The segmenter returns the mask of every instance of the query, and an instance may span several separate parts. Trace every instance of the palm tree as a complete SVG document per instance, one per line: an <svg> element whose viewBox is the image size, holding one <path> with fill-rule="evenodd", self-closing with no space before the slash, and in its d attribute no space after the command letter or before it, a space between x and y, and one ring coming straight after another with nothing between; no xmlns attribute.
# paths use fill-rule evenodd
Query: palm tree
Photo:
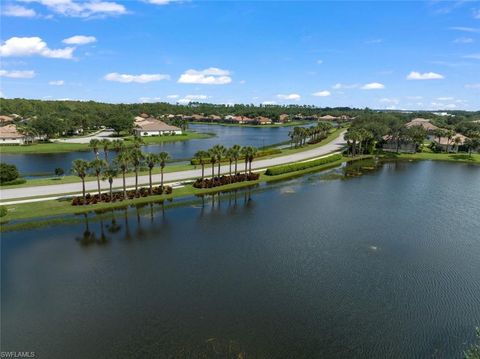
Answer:
<svg viewBox="0 0 480 359"><path fill-rule="evenodd" d="M453 141L455 145L455 152L458 152L459 146L462 142L462 138L461 140L460 136L456 136Z"/></svg>
<svg viewBox="0 0 480 359"><path fill-rule="evenodd" d="M104 158L108 165L108 154L109 148L111 145L111 141L105 138L101 140L101 144L103 148L104 154Z"/></svg>
<svg viewBox="0 0 480 359"><path fill-rule="evenodd" d="M195 153L194 158L197 159L202 168L202 175L201 177L203 182L204 178L204 174L205 160L209 155L210 154L206 151L200 150Z"/></svg>
<svg viewBox="0 0 480 359"><path fill-rule="evenodd" d="M212 180L215 176L214 174L215 164L217 160L217 156L214 150L213 149L209 149L211 150L208 150L209 158L210 158L210 162L212 166Z"/></svg>
<svg viewBox="0 0 480 359"><path fill-rule="evenodd" d="M72 172L78 176L79 176L82 182L82 187L83 201L84 205L86 201L85 184L85 177L86 177L89 166L87 161L81 159L77 159L72 162Z"/></svg>
<svg viewBox="0 0 480 359"><path fill-rule="evenodd" d="M130 155L129 151L121 151L117 157L116 157L115 161L122 173L123 181L123 191L124 199L128 198L127 197L126 190L126 172L128 171L131 159L130 160Z"/></svg>
<svg viewBox="0 0 480 359"><path fill-rule="evenodd" d="M247 146L248 147L243 147L241 150L241 154L243 158L244 156L245 166L245 174L247 174L248 157L249 151L249 147Z"/></svg>
<svg viewBox="0 0 480 359"><path fill-rule="evenodd" d="M141 137L137 136L135 136L133 140L133 144L134 148L139 149L140 149L141 146L145 143L143 139Z"/></svg>
<svg viewBox="0 0 480 359"><path fill-rule="evenodd" d="M112 141L111 146L117 153L123 151L125 147L124 141L119 139L116 139Z"/></svg>
<svg viewBox="0 0 480 359"><path fill-rule="evenodd" d="M212 150L215 154L218 165L217 176L220 177L220 173L221 163L222 160L225 156L227 150L226 149L223 145L215 145L212 149Z"/></svg>
<svg viewBox="0 0 480 359"><path fill-rule="evenodd" d="M113 198L112 187L113 183L113 179L118 176L118 169L115 167L111 166L111 167L106 168L104 172L103 173L103 180L108 180L109 184L109 190L110 202Z"/></svg>
<svg viewBox="0 0 480 359"><path fill-rule="evenodd" d="M455 132L451 130L447 130L445 133L445 137L447 138L446 151L448 153L450 149L450 144L452 140L452 139L455 135Z"/></svg>
<svg viewBox="0 0 480 359"><path fill-rule="evenodd" d="M234 160L234 155L231 147L230 149L228 149L226 153L226 157L229 161L229 176L232 176L232 164Z"/></svg>
<svg viewBox="0 0 480 359"><path fill-rule="evenodd" d="M240 158L241 154L241 146L237 145L233 145L230 150L233 158L235 162L235 168L234 166L235 171L235 175L237 173L237 169L238 159Z"/></svg>
<svg viewBox="0 0 480 359"><path fill-rule="evenodd" d="M98 158L99 160L99 151L98 153L99 148L101 145L101 141L95 138L90 140L89 147L93 149L94 154L97 160Z"/></svg>
<svg viewBox="0 0 480 359"><path fill-rule="evenodd" d="M96 159L89 162L89 168L92 169L97 179L97 181L98 195L101 196L100 175L105 169L108 165L106 161L104 160Z"/></svg>
<svg viewBox="0 0 480 359"><path fill-rule="evenodd" d="M152 194L152 171L154 167L159 161L159 157L157 154L149 153L145 156L145 162L147 165L149 169L149 193Z"/></svg>
<svg viewBox="0 0 480 359"><path fill-rule="evenodd" d="M258 151L257 148L250 146L249 145L246 149L245 153L246 157L246 161L248 161L249 165L249 171L250 175L252 173L251 166L254 159Z"/></svg>
<svg viewBox="0 0 480 359"><path fill-rule="evenodd" d="M164 175L164 169L166 165L166 161L170 158L169 154L166 152L160 152L158 155L158 160L160 165L161 175L161 188L163 191Z"/></svg>
<svg viewBox="0 0 480 359"><path fill-rule="evenodd" d="M138 175L139 169L143 161L144 157L144 155L139 148L135 147L129 150L130 156L130 160L134 170L135 174L135 192L138 193Z"/></svg>

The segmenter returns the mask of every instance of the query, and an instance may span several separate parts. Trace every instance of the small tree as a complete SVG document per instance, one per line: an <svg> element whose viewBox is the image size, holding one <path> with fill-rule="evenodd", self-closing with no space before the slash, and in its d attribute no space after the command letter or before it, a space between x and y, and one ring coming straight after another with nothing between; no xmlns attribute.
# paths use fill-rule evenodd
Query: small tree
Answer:
<svg viewBox="0 0 480 359"><path fill-rule="evenodd" d="M64 171L63 168L57 167L59 168L55 168L54 172L57 177L60 177L64 175Z"/></svg>
<svg viewBox="0 0 480 359"><path fill-rule="evenodd" d="M97 159L99 159L99 148L101 145L101 141L95 138L90 140L89 147L92 148L93 151L96 158Z"/></svg>
<svg viewBox="0 0 480 359"><path fill-rule="evenodd" d="M118 169L115 167L109 166L103 173L103 180L108 180L109 184L109 192L110 200L114 199L113 198L112 187L113 183L113 179L118 176Z"/></svg>
<svg viewBox="0 0 480 359"><path fill-rule="evenodd" d="M18 178L19 177L19 173L15 165L11 164L4 163L0 163L0 183L3 183L12 181Z"/></svg>
<svg viewBox="0 0 480 359"><path fill-rule="evenodd" d="M158 155L158 160L160 165L161 175L161 187L163 191L164 175L164 168L166 164L166 162L169 158L170 157L168 153L166 152L160 152Z"/></svg>
<svg viewBox="0 0 480 359"><path fill-rule="evenodd" d="M147 153L145 157L145 162L147 165L149 169L149 193L152 194L152 171L154 167L159 161L159 157L157 154Z"/></svg>
<svg viewBox="0 0 480 359"><path fill-rule="evenodd" d="M204 171L206 162L205 159L208 158L209 154L207 151L200 150L195 153L194 158L198 160L199 164L201 165L202 171L202 175L201 177L203 182L204 178Z"/></svg>
<svg viewBox="0 0 480 359"><path fill-rule="evenodd" d="M94 159L96 160L92 160L89 164L89 168L94 171L93 172L97 179L97 183L98 195L101 196L100 176L107 166L107 162L103 160L98 159Z"/></svg>

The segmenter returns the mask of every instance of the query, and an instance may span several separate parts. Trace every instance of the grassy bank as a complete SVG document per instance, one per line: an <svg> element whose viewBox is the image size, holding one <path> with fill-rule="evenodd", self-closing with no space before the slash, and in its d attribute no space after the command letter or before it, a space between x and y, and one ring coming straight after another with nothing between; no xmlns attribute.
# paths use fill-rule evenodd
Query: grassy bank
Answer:
<svg viewBox="0 0 480 359"><path fill-rule="evenodd" d="M419 152L421 153L409 154L403 153L399 154L393 153L382 153L385 158L399 159L412 160L423 160L440 161L444 161L460 163L467 163L480 165L480 154L475 154L469 155L466 153L445 153L423 152Z"/></svg>
<svg viewBox="0 0 480 359"><path fill-rule="evenodd" d="M135 205L189 196L213 193L243 188L257 184L287 179L300 176L304 174L329 169L338 166L343 163L371 157L372 156L359 156L355 158L349 158L343 157L337 161L306 169L305 170L286 173L274 176L267 176L262 173L258 181L254 181L242 182L209 189L196 189L190 183L183 187L174 189L173 194L145 197L114 203L103 203L87 206L72 206L70 200L55 200L12 205L7 205L8 214L1 218L1 231L8 231L37 226L39 224L35 222L29 222L13 224L5 223L9 221L32 219L38 219L44 217L58 216L68 214L75 214L123 207L127 205ZM60 224L61 219L53 219L47 220L47 224L54 220Z"/></svg>
<svg viewBox="0 0 480 359"><path fill-rule="evenodd" d="M39 143L27 145L0 145L0 154L37 154L60 153L80 151L92 151L87 144L70 143L58 142L51 142L47 143ZM167 142L207 138L213 136L210 134L198 133L189 131L182 135L145 137L143 138L146 145L157 144ZM131 136L124 138L126 145L129 146L133 145Z"/></svg>

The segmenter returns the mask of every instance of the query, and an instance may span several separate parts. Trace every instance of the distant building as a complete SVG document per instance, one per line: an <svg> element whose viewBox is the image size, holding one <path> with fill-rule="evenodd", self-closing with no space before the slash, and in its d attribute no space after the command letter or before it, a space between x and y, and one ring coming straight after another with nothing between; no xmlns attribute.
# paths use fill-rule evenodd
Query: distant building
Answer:
<svg viewBox="0 0 480 359"><path fill-rule="evenodd" d="M408 128L415 126L419 126L421 127L428 132L432 132L440 128L430 123L430 119L416 118L412 120L405 125Z"/></svg>
<svg viewBox="0 0 480 359"><path fill-rule="evenodd" d="M332 121L337 119L338 118L330 115L325 115L320 117L319 116L318 120L325 121Z"/></svg>
<svg viewBox="0 0 480 359"><path fill-rule="evenodd" d="M142 120L135 120L135 127L134 131L136 136L145 137L150 136L173 135L182 135L182 130L178 127L169 125L162 121L152 118L142 118Z"/></svg>
<svg viewBox="0 0 480 359"><path fill-rule="evenodd" d="M253 122L254 123L260 125L267 125L272 123L272 120L269 118L262 116L258 116L260 117L255 118Z"/></svg>
<svg viewBox="0 0 480 359"><path fill-rule="evenodd" d="M290 120L289 115L287 114L281 114L279 117L279 122L284 123L289 122Z"/></svg>
<svg viewBox="0 0 480 359"><path fill-rule="evenodd" d="M0 127L0 144L17 144L21 145L33 140L33 138L28 137L18 131L16 126L12 124L11 124L4 126Z"/></svg>
<svg viewBox="0 0 480 359"><path fill-rule="evenodd" d="M461 134L457 133L451 138L444 137L436 138L434 137L432 140L435 144L438 149L451 152L457 152L459 147L464 145L462 144L464 144L467 137ZM459 142L455 143L455 138L459 138Z"/></svg>
<svg viewBox="0 0 480 359"><path fill-rule="evenodd" d="M2 115L0 117L0 124L5 125L3 124L7 124L13 122L14 118L10 116Z"/></svg>

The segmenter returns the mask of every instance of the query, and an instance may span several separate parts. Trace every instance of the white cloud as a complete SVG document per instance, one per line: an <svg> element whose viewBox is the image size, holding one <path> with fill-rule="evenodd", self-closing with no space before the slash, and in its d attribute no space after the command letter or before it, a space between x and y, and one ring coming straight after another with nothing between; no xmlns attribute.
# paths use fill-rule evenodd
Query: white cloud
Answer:
<svg viewBox="0 0 480 359"><path fill-rule="evenodd" d="M167 5L174 2L178 1L179 0L144 0L148 3L156 5Z"/></svg>
<svg viewBox="0 0 480 359"><path fill-rule="evenodd" d="M465 86L464 87L468 89L480 89L480 83L472 83L470 84L465 84Z"/></svg>
<svg viewBox="0 0 480 359"><path fill-rule="evenodd" d="M359 87L359 84L346 84L338 83L331 87L336 90L343 89L350 89Z"/></svg>
<svg viewBox="0 0 480 359"><path fill-rule="evenodd" d="M220 85L229 84L232 80L230 76L230 71L212 67L202 70L198 70L190 69L181 75L177 82L179 83L192 84Z"/></svg>
<svg viewBox="0 0 480 359"><path fill-rule="evenodd" d="M244 80L240 80L239 82L240 84L244 84L247 82Z"/></svg>
<svg viewBox="0 0 480 359"><path fill-rule="evenodd" d="M480 60L480 53L474 53L476 54L472 54L464 56L464 58L466 58Z"/></svg>
<svg viewBox="0 0 480 359"><path fill-rule="evenodd" d="M440 101L451 101L455 99L452 97L438 97L437 100Z"/></svg>
<svg viewBox="0 0 480 359"><path fill-rule="evenodd" d="M262 105L275 105L278 103L275 101L266 101L262 102Z"/></svg>
<svg viewBox="0 0 480 359"><path fill-rule="evenodd" d="M58 14L71 17L87 17L94 16L101 17L125 14L127 11L123 5L118 3L106 1L98 1L94 0L88 1L64 0L19 0L27 3L35 2L41 4L50 10Z"/></svg>
<svg viewBox="0 0 480 359"><path fill-rule="evenodd" d="M375 44L382 43L383 41L383 39L379 38L375 39L373 39L365 41L365 44Z"/></svg>
<svg viewBox="0 0 480 359"><path fill-rule="evenodd" d="M455 43L462 44L473 43L474 41L474 39L466 37L461 37L456 39L452 42Z"/></svg>
<svg viewBox="0 0 480 359"><path fill-rule="evenodd" d="M473 10L473 17L476 19L480 19L480 9L476 9L478 10Z"/></svg>
<svg viewBox="0 0 480 359"><path fill-rule="evenodd" d="M62 40L63 43L71 45L83 45L95 42L98 40L93 36L90 36L76 35Z"/></svg>
<svg viewBox="0 0 480 359"><path fill-rule="evenodd" d="M278 93L277 98L284 100L289 100L296 101L300 100L301 96L299 94L293 93L291 94L279 94Z"/></svg>
<svg viewBox="0 0 480 359"><path fill-rule="evenodd" d="M399 104L400 101L398 99L392 98L381 98L379 101L379 102L389 104L395 105Z"/></svg>
<svg viewBox="0 0 480 359"><path fill-rule="evenodd" d="M144 74L136 75L126 74L114 73L110 73L104 76L104 80L124 83L146 83L156 81L167 80L171 79L169 75L161 74Z"/></svg>
<svg viewBox="0 0 480 359"><path fill-rule="evenodd" d="M13 70L15 71L0 70L0 77L17 78L31 78L35 77L35 72L31 70L25 71L19 71Z"/></svg>
<svg viewBox="0 0 480 359"><path fill-rule="evenodd" d="M140 97L139 100L142 103L147 103L158 102L162 99L160 97L156 97L152 98L148 97Z"/></svg>
<svg viewBox="0 0 480 359"><path fill-rule="evenodd" d="M412 71L407 75L406 79L409 80L429 80L444 79L444 76L440 74L432 72L420 73L421 72Z"/></svg>
<svg viewBox="0 0 480 359"><path fill-rule="evenodd" d="M0 56L4 56L6 57L10 56L14 57L31 56L35 55L52 58L56 58L71 59L73 56L74 47L68 47L61 49L49 49L46 43L39 37L12 37L4 42L0 47Z"/></svg>
<svg viewBox="0 0 480 359"><path fill-rule="evenodd" d="M180 104L187 104L191 102L197 102L205 100L209 98L207 95L188 95L183 98L178 100L177 102Z"/></svg>
<svg viewBox="0 0 480 359"><path fill-rule="evenodd" d="M361 89L364 90L375 90L384 89L385 87L382 83L374 82L370 83L368 83L362 86Z"/></svg>
<svg viewBox="0 0 480 359"><path fill-rule="evenodd" d="M179 95L175 95L177 94L173 95L171 95L165 96L169 99L175 99L179 98Z"/></svg>
<svg viewBox="0 0 480 359"><path fill-rule="evenodd" d="M327 90L324 90L322 91L317 92L311 94L314 96L319 97L327 97L331 95L331 92Z"/></svg>
<svg viewBox="0 0 480 359"><path fill-rule="evenodd" d="M5 98L5 96L3 92L3 91L0 90L0 98Z"/></svg>
<svg viewBox="0 0 480 359"><path fill-rule="evenodd" d="M440 103L432 102L431 105L432 106L435 108L440 109L453 109L457 108L457 105L455 104L450 104Z"/></svg>
<svg viewBox="0 0 480 359"><path fill-rule="evenodd" d="M480 28L464 27L450 27L451 30L461 31L465 32L476 33L480 33Z"/></svg>
<svg viewBox="0 0 480 359"><path fill-rule="evenodd" d="M317 65L318 63L319 65L323 63L323 60L320 59L316 61Z"/></svg>
<svg viewBox="0 0 480 359"><path fill-rule="evenodd" d="M26 8L22 6L14 5L8 5L10 6L5 6L5 7L2 12L2 15L6 16L21 17L33 17L37 16L35 10Z"/></svg>
<svg viewBox="0 0 480 359"><path fill-rule="evenodd" d="M55 81L51 81L50 80L49 85L60 86L64 85L65 81L64 83L64 80L53 80Z"/></svg>
<svg viewBox="0 0 480 359"><path fill-rule="evenodd" d="M421 96L407 96L407 99L412 100L420 100L424 98Z"/></svg>

